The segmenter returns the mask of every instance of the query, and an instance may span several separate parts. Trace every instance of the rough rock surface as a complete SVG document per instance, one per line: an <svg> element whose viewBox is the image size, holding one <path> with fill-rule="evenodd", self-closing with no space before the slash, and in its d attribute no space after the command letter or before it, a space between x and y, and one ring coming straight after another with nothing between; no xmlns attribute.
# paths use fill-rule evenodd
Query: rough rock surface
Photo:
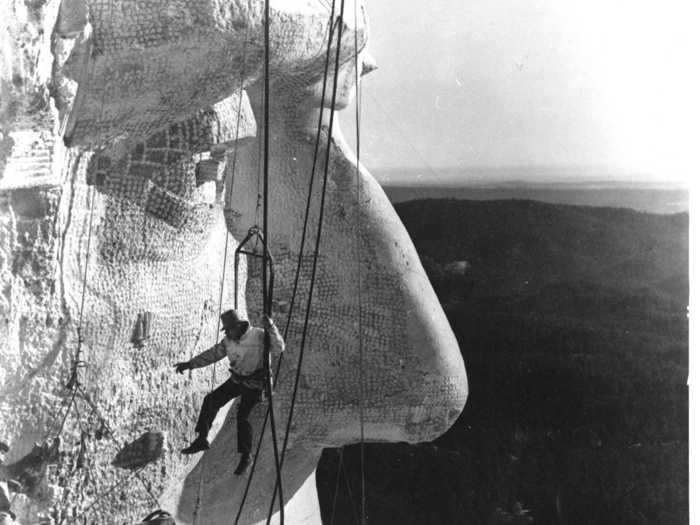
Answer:
<svg viewBox="0 0 700 525"><path fill-rule="evenodd" d="M235 411L219 414L212 450L192 460L176 452L190 437L203 394L227 377L225 364L177 377L171 365L216 342L218 309L234 305L232 250L250 227L259 222L262 47L262 1L191 0L175 2L80 0L11 1L0 7L9 35L1 37L0 111L0 439L9 444L8 465L28 455L34 444L61 435L59 459L46 466L38 491L15 497L15 510L21 523L39 523L44 515L58 522L136 523L157 504L174 513L179 523L221 524L238 510L246 480L232 473L236 457ZM424 441L445 432L461 411L467 395L466 374L457 344L405 231L377 182L354 159L336 126L321 135L307 242L303 249L301 279L274 401L279 430L287 421L309 287L326 147L330 139L329 175L319 263L301 380L283 473L286 517L290 523L320 523L313 472L322 449L360 439L360 405L364 406L366 439ZM272 3L270 199L270 242L275 261L274 317L283 328L289 312L314 149L328 29L341 27L324 2L298 0ZM343 109L354 97L354 33L363 48L368 37L364 9L357 18L346 12L338 93L333 110ZM259 523L266 518L275 472L268 431L240 523ZM174 447L136 473L111 465L118 452L147 432L161 432ZM254 323L260 322L260 268L253 259L241 267L240 305ZM264 409L261 404L252 415L256 437L261 433ZM363 384L360 388L359 340L364 348ZM330 81L323 105L331 106ZM61 132L71 147L64 149Z"/></svg>

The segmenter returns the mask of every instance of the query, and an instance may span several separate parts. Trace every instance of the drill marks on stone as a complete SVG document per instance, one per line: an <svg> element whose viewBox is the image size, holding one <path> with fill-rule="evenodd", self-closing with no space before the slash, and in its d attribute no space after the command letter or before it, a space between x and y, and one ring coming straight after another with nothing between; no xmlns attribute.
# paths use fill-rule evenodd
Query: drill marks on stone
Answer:
<svg viewBox="0 0 700 525"><path fill-rule="evenodd" d="M23 389L27 387L28 383L40 374L47 372L65 349L67 338L67 333L65 328L69 323L65 320L61 320L58 333L49 353L45 356L37 366L33 368L29 365L27 374L14 385L10 380L5 380L0 375L0 384L6 385L0 391L3 396L13 396L19 393ZM24 372L18 367L14 369L9 368L15 363L6 363L3 367L1 371L11 377L19 378L19 374Z"/></svg>
<svg viewBox="0 0 700 525"><path fill-rule="evenodd" d="M348 381L343 385L339 385L334 381L322 381L315 390L301 389L298 394L293 429L295 443L311 446L322 442L325 446L338 446L357 439L359 435L359 394L356 382ZM451 422L455 416L449 407L451 402L459 401L461 397L461 377L444 377L425 384L416 384L412 386L417 389L433 388L436 394L443 396L444 403L435 404L433 396L416 400L407 400L402 397L397 399L392 403L380 399L375 395L370 403L365 402L365 422L371 435L384 435L386 439L405 440L408 436L413 440L432 432L438 432ZM366 394L374 394L386 388L375 380L366 383ZM323 407L325 416L321 425L317 417L312 416L319 406ZM396 421L403 421L401 426L396 425ZM393 393L400 396L403 390ZM338 393L344 393L345 398L340 397Z"/></svg>
<svg viewBox="0 0 700 525"><path fill-rule="evenodd" d="M134 260L140 257L134 250L133 237L141 235L144 241L142 257L164 260L178 256L185 259L188 253L196 253L190 248L202 238L201 232L210 228L217 212L210 203L200 201L202 192L197 185L195 152L202 152L220 139L230 139L228 127L221 125L218 113L212 110L199 112L197 117L175 124L137 144L126 155L120 156L119 149L99 155L90 165L88 180L96 185L101 192L110 197L106 217L117 217L123 227L107 229L115 235L103 243L103 258ZM174 232L151 223L159 220L174 228ZM159 235L147 236L146 231L157 227ZM124 224L131 225L131 230L123 228Z"/></svg>
<svg viewBox="0 0 700 525"><path fill-rule="evenodd" d="M91 77L83 79L80 85L83 103L74 110L77 122L70 132L76 144L93 144L125 133L134 138L146 137L176 121L186 118L199 108L214 105L231 94L233 86L239 84L240 73L236 68L233 58L241 54L244 46L240 36L236 47L222 39L211 36L204 40L177 43L159 50L142 52L137 56L125 57L129 52L92 58L95 68ZM103 96L107 101L104 116L100 116L98 102ZM184 47L184 53L174 53L172 48ZM188 70L188 76L181 76L182 70ZM254 54L249 42L248 53ZM248 71L255 70L252 64ZM82 102L79 96L75 103Z"/></svg>
<svg viewBox="0 0 700 525"><path fill-rule="evenodd" d="M359 386L358 321L362 322L366 372L364 387L368 412L364 421L370 426L373 439L429 439L446 427L456 416L452 407L461 405L464 398L464 377L456 376L445 379L435 371L433 341L425 340L426 350L417 349L410 323L420 326L429 321L431 314L422 310L421 302L435 300L409 241L391 210L389 203L376 194L378 187L363 171L361 176L362 192L357 203L355 167L348 161L344 151L334 141L331 150L331 174L318 269L307 336L307 345L293 425L293 439L301 443L326 443L334 429L341 429L336 445L358 436L360 391ZM289 223L301 225L305 184L292 183L306 168L307 143L296 141L289 147L273 154L277 179L272 182L274 210L271 241L275 260L275 317L280 325L288 314L297 259L298 232ZM287 341L287 353L276 396L279 402L280 418L284 419L290 403L311 273L314 232L318 224L317 206L321 183L319 174L312 206L307 242L302 262L299 291ZM239 184L236 204L239 208L238 228L253 211L243 196L256 190L249 182ZM248 284L249 312L253 320L259 315L260 295L259 270ZM362 286L362 312L358 308L358 278ZM360 219L360 254L357 250L356 225ZM293 197L291 203L279 198L281 194ZM254 157L242 156L245 162L254 162Z"/></svg>
<svg viewBox="0 0 700 525"><path fill-rule="evenodd" d="M204 390L208 389L208 381L202 381L199 388L183 389L181 379L172 374L170 363L185 357L198 337L214 334L217 316L206 310L208 305L218 302L219 282L214 276L220 275L225 231L222 217L207 207L207 218L198 227L186 226L176 233L170 225L145 213L139 202L132 202L131 188L117 186L119 173L111 170L130 168L128 161L102 156L96 158L92 166L104 174L103 186L111 176L116 184L107 192L97 194L96 225L95 233L101 244L100 255L90 267L89 299L85 306L90 312L90 322L85 329L90 366L84 373L83 382L90 389L101 412L109 414L119 438L133 435L145 427L165 429L179 441L186 440L189 429L181 422L194 419ZM164 168L153 175L159 183L189 197L194 196L194 162L187 141L195 136L192 129L170 128L159 137L153 138L129 154L133 165L143 168L128 179L127 185L151 175L147 169L156 149L164 154ZM78 254L70 260L79 264L72 269L70 288L77 289L85 246L78 237L89 212L83 206L89 188L75 182L75 224L67 238L69 253ZM135 312L148 311L153 313L152 336L145 350L132 349L130 342ZM162 463L162 472L147 473L150 478L156 480L156 490L180 464L180 459L169 452ZM118 481L114 473L97 465L95 487L103 489ZM169 397L164 392L192 391L192 400L183 399L181 408L173 407ZM123 502L115 498L109 501L108 509L128 516L134 508L122 508ZM127 500L143 502L143 494L137 485L124 493ZM110 253L105 247L105 240L113 242L116 234L125 247ZM223 299L231 304L232 291L227 285ZM98 452L99 459L107 456L107 449ZM227 275L232 276L233 269L228 267ZM127 193L130 198L123 198L119 193ZM232 238L230 252L236 247Z"/></svg>
<svg viewBox="0 0 700 525"><path fill-rule="evenodd" d="M56 73L56 85L66 84L64 77L73 78L80 86L72 111L68 133L75 145L96 145L119 136L145 137L175 121L188 117L193 110L212 105L231 94L231 86L238 85L244 71L244 87L257 82L262 78L262 9L259 3L236 2L225 8L193 0L181 0L177 5L161 0L146 2L126 0L117 3L100 0L88 0L93 30L91 38L92 53L85 69L72 67L70 63L80 61L75 57ZM305 5L295 2L291 6L281 5L271 11L271 75L274 81L284 82L290 78L305 78L307 83L315 81L324 64L329 7L312 3ZM342 63L348 61L354 54L353 30L345 30L342 45ZM358 30L362 48L368 39L364 22ZM76 55L85 46L76 46Z"/></svg>
<svg viewBox="0 0 700 525"><path fill-rule="evenodd" d="M307 343L310 347L304 365L304 375L298 399L301 404L311 404L329 414L353 402L359 394L358 383L359 364L355 354L358 333L356 321L358 317L356 297L343 297L333 262L335 258L321 256L308 333ZM364 276L367 288L373 290L371 305L363 305L364 343L371 357L367 366L373 371L365 387L368 395L377 402L385 405L385 398L410 388L406 380L396 373L401 367L400 361L408 359L400 351L408 345L400 342L405 338L405 332L397 321L405 312L394 291L400 284L396 278L388 279L381 275ZM303 324L304 310L313 257L306 256L302 258L301 285L296 305L297 310L290 328L287 347L289 355L285 362L285 370L278 388L278 394L283 399L289 397ZM275 296L278 301L286 303L290 300L297 257L288 251L276 260L276 283ZM248 281L248 300L259 306L260 286L256 278ZM301 427L310 422L300 411L297 415ZM250 315L258 315L259 308L249 307ZM384 421L389 414L384 410L379 421ZM252 275L259 275L259 263Z"/></svg>
<svg viewBox="0 0 700 525"><path fill-rule="evenodd" d="M59 240L53 233L53 217L57 214L59 190L48 188L17 190L2 194L0 214L5 226L0 232L0 237L5 236L4 243L0 241L0 251L4 260L0 262L0 290L8 302L6 308L0 308L3 317L1 330L6 332L0 339L0 345L3 392L0 396L0 425L8 437L37 428L45 421L47 414L43 409L55 407L42 401L41 392L54 391L55 371L50 369L64 347L66 339L65 322L56 296L57 276L55 261ZM33 409L21 413L16 413L16 407L26 405Z"/></svg>

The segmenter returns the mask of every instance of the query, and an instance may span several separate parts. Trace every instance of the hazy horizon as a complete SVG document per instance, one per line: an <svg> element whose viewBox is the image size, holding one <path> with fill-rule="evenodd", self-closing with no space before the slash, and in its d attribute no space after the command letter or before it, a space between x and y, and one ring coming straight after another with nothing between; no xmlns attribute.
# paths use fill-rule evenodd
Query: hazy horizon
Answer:
<svg viewBox="0 0 700 525"><path fill-rule="evenodd" d="M516 173L511 171L498 175L481 172L478 176L458 176L460 172L450 174L445 172L432 174L430 178L420 176L420 170L415 171L418 175L411 179L403 169L402 177L390 172L379 172L378 180L392 203L428 199L451 199L477 201L495 201L526 200L555 204L616 208L626 208L646 213L669 214L688 212L690 194L688 186L684 183L673 184L654 180L641 181L632 179L616 180L602 178L592 179L579 178L539 180L525 172Z"/></svg>
<svg viewBox="0 0 700 525"><path fill-rule="evenodd" d="M689 86L678 74L686 70L690 26L682 11L647 1L610 3L598 0L582 3L571 0L544 0L534 3L480 0L447 0L437 5L411 0L389 0L367 3L371 32L369 48L379 68L362 79L362 162L373 172L397 171L402 166L436 172L444 170L497 170L536 166L606 166L604 178L638 178L658 181L687 179L692 133L685 134L681 125L687 108L684 102ZM349 142L354 140L353 111L347 110L340 115Z"/></svg>
<svg viewBox="0 0 700 525"><path fill-rule="evenodd" d="M430 186L474 186L519 183L527 185L574 186L607 185L636 187L637 186L674 189L679 188L688 189L690 182L680 177L673 179L663 179L638 172L628 172L597 166L560 166L552 165L530 166L508 165L504 166L453 166L437 168L415 166L397 167L382 167L371 170L376 179L383 185Z"/></svg>

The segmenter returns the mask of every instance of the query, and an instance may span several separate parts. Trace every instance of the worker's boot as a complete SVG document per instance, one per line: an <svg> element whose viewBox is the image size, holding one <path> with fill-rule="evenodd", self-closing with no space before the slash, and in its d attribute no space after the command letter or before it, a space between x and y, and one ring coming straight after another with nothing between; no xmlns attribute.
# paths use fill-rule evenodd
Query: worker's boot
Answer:
<svg viewBox="0 0 700 525"><path fill-rule="evenodd" d="M250 454L242 454L240 461L235 471L235 475L241 475L245 473L248 469L250 465L251 461Z"/></svg>
<svg viewBox="0 0 700 525"><path fill-rule="evenodd" d="M197 453L201 451L207 450L210 448L209 443L206 437L199 435L189 446L181 450L182 454L188 455Z"/></svg>

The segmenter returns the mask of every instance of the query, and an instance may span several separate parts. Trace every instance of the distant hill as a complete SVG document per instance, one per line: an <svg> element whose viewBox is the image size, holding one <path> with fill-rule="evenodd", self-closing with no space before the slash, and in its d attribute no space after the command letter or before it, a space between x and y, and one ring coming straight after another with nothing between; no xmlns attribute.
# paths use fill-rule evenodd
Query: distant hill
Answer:
<svg viewBox="0 0 700 525"><path fill-rule="evenodd" d="M404 185L386 182L382 186L392 202L398 203L419 199L438 199L453 198L473 200L490 200L523 199L552 203L612 207L623 207L645 212L669 214L668 213L688 212L689 200L687 189L678 185L671 187L665 187L658 184L642 184L606 182L602 183L565 183L537 184L514 181L515 182L489 185L484 184L440 185Z"/></svg>
<svg viewBox="0 0 700 525"><path fill-rule="evenodd" d="M629 288L648 287L660 292L675 294L688 286L688 214L660 215L636 212L628 209L581 206L555 205L525 200L493 201L466 201L454 200L421 200L399 204L397 209L422 257L440 262L464 259L471 261L478 294L496 295L530 290L548 283L586 280L602 285Z"/></svg>
<svg viewBox="0 0 700 525"><path fill-rule="evenodd" d="M411 235L459 341L468 370L471 393L465 411L451 430L434 443L414 446L403 444L367 445L367 483L369 523L421 524L632 523L685 524L688 520L688 338L688 214L658 215L617 208L561 205L524 200L478 201L441 199L400 203L395 206ZM329 523L336 499L334 524L355 523L359 505L359 446L345 447L343 475L338 478L338 451L326 450L317 472L324 522Z"/></svg>

